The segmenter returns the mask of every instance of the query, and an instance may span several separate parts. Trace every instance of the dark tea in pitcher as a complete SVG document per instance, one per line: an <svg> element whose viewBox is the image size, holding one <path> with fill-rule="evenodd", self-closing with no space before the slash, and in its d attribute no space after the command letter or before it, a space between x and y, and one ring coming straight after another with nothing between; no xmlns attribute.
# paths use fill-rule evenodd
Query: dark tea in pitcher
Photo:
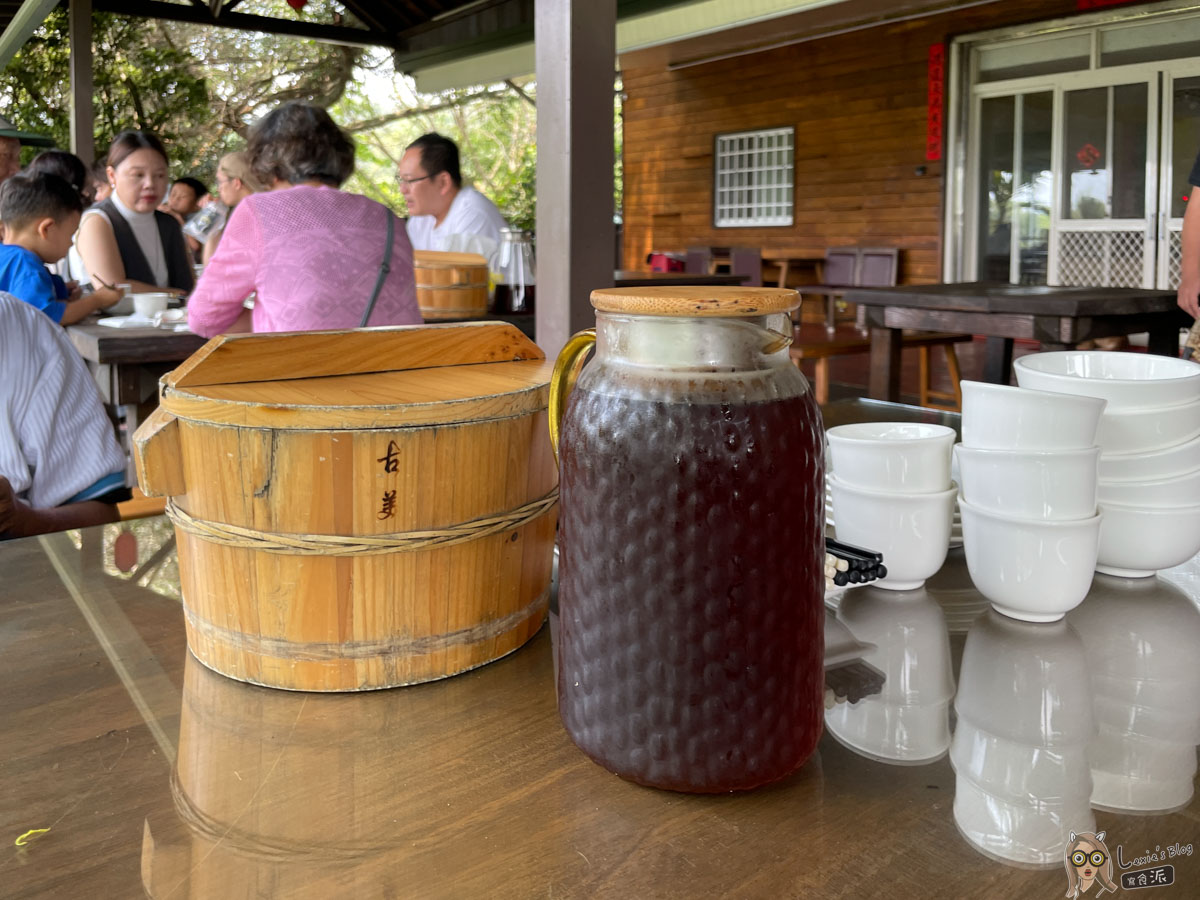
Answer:
<svg viewBox="0 0 1200 900"><path fill-rule="evenodd" d="M823 722L823 616L824 440L819 411L809 389L782 399L747 400L738 389L681 397L672 388L637 392L652 399L592 390L582 381L569 398L561 434L559 709L565 727L576 744L596 762L623 777L655 787L694 792L745 790L782 778L802 765L817 745Z"/></svg>

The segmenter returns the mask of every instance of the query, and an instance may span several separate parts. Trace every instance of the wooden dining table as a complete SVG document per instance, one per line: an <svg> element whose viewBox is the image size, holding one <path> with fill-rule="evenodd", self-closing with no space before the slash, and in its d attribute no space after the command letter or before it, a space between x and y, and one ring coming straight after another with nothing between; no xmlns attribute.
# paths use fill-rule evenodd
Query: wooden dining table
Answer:
<svg viewBox="0 0 1200 900"><path fill-rule="evenodd" d="M1035 869L1002 863L965 841L955 822L956 772L945 755L919 765L889 764L825 734L811 759L790 778L749 793L706 796L657 791L622 780L588 759L570 740L557 715L552 627L503 660L430 684L359 693L309 694L248 685L206 669L187 651L174 531L164 516L0 543L0 835L0 894L7 898L132 897L178 900L381 898L555 898L561 900L848 897L941 898L1063 896L1067 884L1062 863ZM904 659L904 642L923 629L922 646L945 644L955 674L986 601L974 591L959 548L924 589L875 599L880 614L897 618L877 635L879 661ZM1175 812L1147 815L1097 810L1094 818L1113 852L1130 861L1155 847L1195 844L1200 801L1194 796ZM839 401L824 408L825 424L882 420L957 424L957 415L873 401ZM1145 616L1112 641L1163 633L1154 615L1186 589L1195 603L1199 580L1176 587L1147 580ZM1200 853L1172 858L1176 886L1162 897L1190 897L1200 883ZM826 599L830 609L844 609L856 591L885 593L867 585ZM1026 692L1047 672L1030 672Z"/></svg>
<svg viewBox="0 0 1200 900"><path fill-rule="evenodd" d="M902 334L905 329L973 334L987 337L983 380L1004 385L1010 382L1014 338L1038 341L1042 350L1068 349L1085 340L1149 332L1149 353L1178 356L1180 330L1191 326L1192 319L1177 306L1175 291L1134 288L1029 285L981 282L845 288L845 301L865 308L865 319L872 333L868 393L874 399L899 400Z"/></svg>
<svg viewBox="0 0 1200 900"><path fill-rule="evenodd" d="M130 439L137 426L157 405L158 380L161 375L174 368L206 343L208 339L188 331L176 331L151 326L118 328L102 325L93 317L76 324L67 326L66 331L71 343L89 366L112 418L116 421L119 406L125 408L125 439Z"/></svg>

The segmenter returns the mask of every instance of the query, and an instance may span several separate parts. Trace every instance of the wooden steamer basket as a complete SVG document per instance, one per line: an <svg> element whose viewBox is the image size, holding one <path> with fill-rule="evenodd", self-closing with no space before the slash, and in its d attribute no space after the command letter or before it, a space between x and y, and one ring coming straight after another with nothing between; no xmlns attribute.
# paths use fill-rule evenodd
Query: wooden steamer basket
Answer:
<svg viewBox="0 0 1200 900"><path fill-rule="evenodd" d="M479 254L433 251L414 251L414 270L418 303L422 315L426 320L459 319L484 316L487 312L488 300L488 272L486 259Z"/></svg>
<svg viewBox="0 0 1200 900"><path fill-rule="evenodd" d="M135 434L135 459L143 491L171 497L167 510L175 523L189 649L203 664L230 677L267 686L308 691L366 690L436 680L484 664L517 649L540 628L547 610L555 526L558 475L545 434L550 365L540 350L512 326L486 323L341 331L215 337L160 383L160 406Z"/></svg>

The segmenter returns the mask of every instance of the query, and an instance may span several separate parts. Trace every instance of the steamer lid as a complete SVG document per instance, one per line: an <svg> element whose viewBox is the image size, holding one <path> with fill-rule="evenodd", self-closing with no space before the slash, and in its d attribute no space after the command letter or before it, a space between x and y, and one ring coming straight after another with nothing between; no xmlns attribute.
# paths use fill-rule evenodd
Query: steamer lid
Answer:
<svg viewBox="0 0 1200 900"><path fill-rule="evenodd" d="M547 407L551 366L541 350L509 324L479 322L369 329L354 331L227 335L215 338L161 381L161 405L178 418L223 425L311 430L409 427L471 422L532 413Z"/></svg>
<svg viewBox="0 0 1200 900"><path fill-rule="evenodd" d="M790 312L800 305L800 297L796 291L788 289L709 286L662 286L599 289L592 292L591 302L596 311L667 317L751 317Z"/></svg>
<svg viewBox="0 0 1200 900"><path fill-rule="evenodd" d="M470 253L439 251L418 250L413 252L414 266L429 268L448 268L468 266L487 266L487 260L482 255Z"/></svg>

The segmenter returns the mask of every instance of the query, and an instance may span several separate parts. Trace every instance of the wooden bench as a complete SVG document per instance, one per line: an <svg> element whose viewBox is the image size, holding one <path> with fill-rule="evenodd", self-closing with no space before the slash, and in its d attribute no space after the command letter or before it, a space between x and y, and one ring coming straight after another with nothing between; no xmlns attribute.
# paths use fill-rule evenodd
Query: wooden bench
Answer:
<svg viewBox="0 0 1200 900"><path fill-rule="evenodd" d="M919 352L919 400L920 406L961 411L960 371L954 344L972 341L972 335L931 332L905 332L902 339L902 348L916 348ZM870 337L857 332L841 336L836 335L822 340L801 340L801 330L796 329L797 340L790 346L790 356L798 368L802 360L814 360L816 369L815 388L817 402L823 406L829 400L829 360L837 356L868 354L871 346ZM936 347L943 347L947 367L953 388L952 392L934 391L931 387L930 350Z"/></svg>

